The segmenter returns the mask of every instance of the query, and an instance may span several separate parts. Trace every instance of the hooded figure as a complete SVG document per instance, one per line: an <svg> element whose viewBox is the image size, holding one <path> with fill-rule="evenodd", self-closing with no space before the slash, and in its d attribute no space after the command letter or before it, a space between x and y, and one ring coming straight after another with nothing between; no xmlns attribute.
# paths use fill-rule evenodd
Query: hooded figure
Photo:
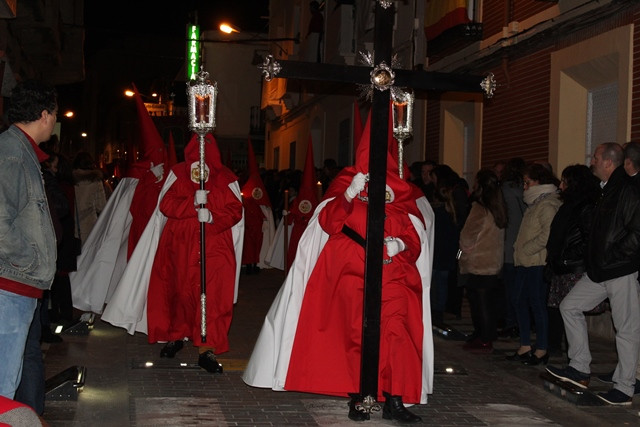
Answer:
<svg viewBox="0 0 640 427"><path fill-rule="evenodd" d="M366 177L368 173L370 122L369 118L358 147L355 165L343 169L333 181L300 240L294 262L281 289L269 311L243 378L247 384L260 387L342 396L359 393L365 256L363 241L366 234L368 203L366 189ZM383 262L378 400L385 400L383 416L406 422L416 422L421 419L404 408L403 403L425 403L432 389L433 369L433 345L431 332L429 294L433 237L433 212L420 189L399 178L396 158L389 151L387 162L385 209L385 245ZM349 418L361 421L369 416L356 409L357 401L353 397L350 402Z"/></svg>
<svg viewBox="0 0 640 427"><path fill-rule="evenodd" d="M149 343L168 341L160 357L173 357L183 346L183 339L187 338L200 348L199 365L211 372L222 371L213 354L228 351L228 332L231 320L233 305L236 301L244 223L240 190L235 175L220 162L220 154L212 135L206 135L205 151L206 175L205 190L199 190L199 139L194 135L185 149L185 162L176 164L172 169L161 192L159 203L136 248L117 288L102 317L104 321L126 328L131 335L136 331L149 334ZM205 222L207 312L207 342L202 343L200 333L200 222ZM199 209L200 202L206 205L205 209Z"/></svg>
<svg viewBox="0 0 640 427"><path fill-rule="evenodd" d="M247 274L257 274L260 268L267 268L265 258L274 236L275 230L271 205L265 186L260 176L251 141L248 140L248 158L249 174L247 182L242 186L243 203L245 214L245 227L242 264L246 266Z"/></svg>
<svg viewBox="0 0 640 427"><path fill-rule="evenodd" d="M311 136L309 136L305 166L298 194L291 204L289 213L286 217L286 223L292 225L288 247L287 258L287 270L292 265L300 238L305 230L312 215L319 202L317 192L318 193L315 176L315 167L313 159L313 148Z"/></svg>
<svg viewBox="0 0 640 427"><path fill-rule="evenodd" d="M69 274L71 285L73 306L80 310L101 314L115 291L130 258L157 204L158 198L165 179L164 165L167 154L162 140L135 86L135 97L143 155L142 159L129 168L127 177L119 181L86 240L82 242L82 251L77 261L77 270ZM128 151L135 157L134 149ZM119 177L119 169L113 173Z"/></svg>
<svg viewBox="0 0 640 427"><path fill-rule="evenodd" d="M156 205L160 191L165 179L164 166L167 156L163 140L151 118L135 85L133 85L137 112L140 125L141 146L143 154L142 159L133 164L128 171L130 176L139 179L129 209L132 219L129 232L127 258L129 259L143 231L147 224Z"/></svg>
<svg viewBox="0 0 640 427"><path fill-rule="evenodd" d="M318 204L318 188L315 177L315 167L313 159L313 149L311 136L309 138L305 164L298 194L291 203L289 210L283 218L277 229L273 240L266 257L265 262L272 267L287 271L292 265L300 238L307 226ZM286 256L287 266L284 265L284 231L285 223L288 228L287 257Z"/></svg>

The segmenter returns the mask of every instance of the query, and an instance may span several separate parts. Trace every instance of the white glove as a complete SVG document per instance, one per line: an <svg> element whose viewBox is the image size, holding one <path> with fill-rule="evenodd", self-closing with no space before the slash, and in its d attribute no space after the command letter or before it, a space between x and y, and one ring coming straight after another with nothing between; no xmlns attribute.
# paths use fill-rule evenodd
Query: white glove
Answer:
<svg viewBox="0 0 640 427"><path fill-rule="evenodd" d="M283 209L282 212L282 216L284 217L288 215L289 213L289 211Z"/></svg>
<svg viewBox="0 0 640 427"><path fill-rule="evenodd" d="M351 199L356 198L357 194L364 190L365 184L368 179L368 175L369 174L365 175L360 172L358 172L353 178L351 183L346 191L347 196Z"/></svg>
<svg viewBox="0 0 640 427"><path fill-rule="evenodd" d="M208 195L209 191L210 190L202 190L198 189L200 190L196 190L194 200L194 205L197 206L201 204L205 205L208 201L207 193Z"/></svg>
<svg viewBox="0 0 640 427"><path fill-rule="evenodd" d="M198 210L197 208L199 222L204 223L213 223L213 220L211 212L206 208L199 208Z"/></svg>
<svg viewBox="0 0 640 427"><path fill-rule="evenodd" d="M392 237L385 238L385 243L388 257L392 257L396 255L401 251L405 250L406 246L402 240L398 238Z"/></svg>
<svg viewBox="0 0 640 427"><path fill-rule="evenodd" d="M152 162L151 165L150 171L156 176L157 180L156 182L158 182L162 180L164 173L164 165L165 164L161 163L154 167Z"/></svg>

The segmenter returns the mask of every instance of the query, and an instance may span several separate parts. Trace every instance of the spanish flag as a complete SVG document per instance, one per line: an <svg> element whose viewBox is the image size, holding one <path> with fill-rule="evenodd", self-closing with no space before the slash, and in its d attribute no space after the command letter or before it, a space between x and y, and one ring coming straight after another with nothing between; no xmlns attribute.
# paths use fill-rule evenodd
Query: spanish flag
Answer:
<svg viewBox="0 0 640 427"><path fill-rule="evenodd" d="M468 15L468 10L472 10L472 6L473 0L427 0L425 16L425 32L427 40L432 40L445 31L458 25L470 22Z"/></svg>

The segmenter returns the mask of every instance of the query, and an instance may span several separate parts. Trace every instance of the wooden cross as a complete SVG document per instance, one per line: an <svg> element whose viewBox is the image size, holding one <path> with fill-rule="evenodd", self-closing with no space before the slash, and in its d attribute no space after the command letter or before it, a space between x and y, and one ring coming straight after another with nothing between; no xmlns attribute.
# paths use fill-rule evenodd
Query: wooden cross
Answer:
<svg viewBox="0 0 640 427"><path fill-rule="evenodd" d="M360 398L373 396L374 403L377 395L380 336L381 295L382 289L382 269L384 230L388 126L390 89L383 90L373 89L371 117L371 137L369 155L369 178L368 196L369 207L367 217L364 304L361 361ZM326 81L361 84L373 84L374 77L371 67L323 64L295 61L273 61L273 57L268 57L260 68L267 79L281 78ZM420 71L392 70L395 75L394 84L398 86L427 90L466 92L484 92L491 95L495 86L493 76L485 77ZM391 1L378 0L376 4L375 19L374 48L376 64L392 64L392 35L395 9ZM385 72L383 69L379 76L381 80L385 80Z"/></svg>

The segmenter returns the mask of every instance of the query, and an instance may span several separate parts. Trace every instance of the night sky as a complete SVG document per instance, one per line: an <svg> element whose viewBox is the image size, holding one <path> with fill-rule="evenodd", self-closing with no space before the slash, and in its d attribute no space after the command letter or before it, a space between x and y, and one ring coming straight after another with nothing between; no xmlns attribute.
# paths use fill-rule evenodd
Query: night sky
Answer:
<svg viewBox="0 0 640 427"><path fill-rule="evenodd" d="M222 21L231 22L246 33L268 32L269 0L181 0L168 2L145 0L113 0L107 1L91 0L84 3L85 44L84 49L87 82L100 80L100 99L104 102L119 98L124 88L134 82L141 92L156 90L153 86L155 81L171 81L184 62L186 43L186 25L194 21L195 14L202 31L215 30ZM78 111L85 88L83 82L59 87L61 108L69 108Z"/></svg>

